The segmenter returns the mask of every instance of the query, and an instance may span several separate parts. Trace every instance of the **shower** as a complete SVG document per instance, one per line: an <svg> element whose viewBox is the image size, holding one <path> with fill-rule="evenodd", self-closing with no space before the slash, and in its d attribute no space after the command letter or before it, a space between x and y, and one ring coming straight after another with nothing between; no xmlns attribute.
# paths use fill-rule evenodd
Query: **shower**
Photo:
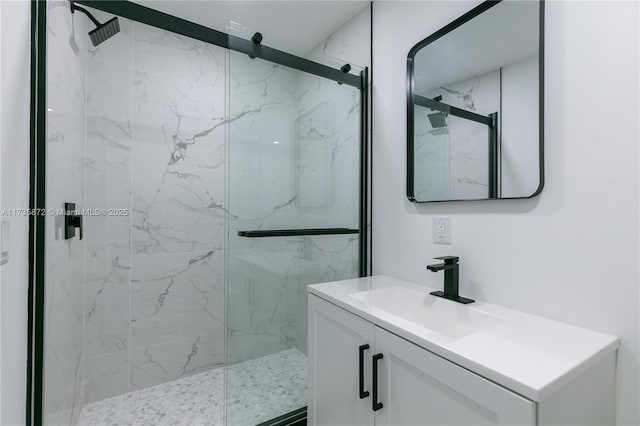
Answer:
<svg viewBox="0 0 640 426"><path fill-rule="evenodd" d="M71 12L73 13L77 10L87 15L92 22L96 25L96 28L89 32L90 39L94 47L96 47L103 42L120 32L120 28L118 18L114 17L106 22L101 24L90 12L74 3L74 1L70 1Z"/></svg>
<svg viewBox="0 0 640 426"><path fill-rule="evenodd" d="M37 3L37 46L46 59L38 63L39 112L37 128L44 129L35 151L47 156L46 168L39 169L44 205L56 208L71 202L82 215L83 235L64 237L64 218L57 217L38 228L42 262L35 262L41 306L34 303L33 390L33 424L80 426L132 424L183 424L248 426L306 419L308 358L307 285L368 275L367 121L368 72L349 56L337 60L324 54L325 38L313 39L315 56L302 57L270 46L290 44L279 40L267 27L260 33L245 28L240 35L228 34L129 1L51 0ZM369 36L370 26L353 20L363 40ZM85 13L94 25L74 13Z"/></svg>

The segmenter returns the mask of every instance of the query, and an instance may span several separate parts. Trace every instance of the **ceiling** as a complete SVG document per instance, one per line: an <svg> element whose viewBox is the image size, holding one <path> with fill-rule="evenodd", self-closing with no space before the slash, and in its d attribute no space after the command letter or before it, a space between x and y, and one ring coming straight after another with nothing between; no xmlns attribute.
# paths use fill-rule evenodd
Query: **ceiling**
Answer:
<svg viewBox="0 0 640 426"><path fill-rule="evenodd" d="M232 25L231 33L237 35L250 35L257 31L263 33L265 45L301 55L310 51L369 4L369 1L245 1L241 0L229 1L159 0L134 0L134 2L223 32L229 32L231 21L241 25ZM242 26L246 27L246 31L242 31Z"/></svg>

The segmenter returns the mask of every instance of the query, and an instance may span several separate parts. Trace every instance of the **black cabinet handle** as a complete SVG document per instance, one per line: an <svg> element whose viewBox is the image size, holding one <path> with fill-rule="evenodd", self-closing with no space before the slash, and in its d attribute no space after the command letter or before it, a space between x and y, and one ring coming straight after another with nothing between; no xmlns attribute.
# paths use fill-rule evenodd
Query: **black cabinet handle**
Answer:
<svg viewBox="0 0 640 426"><path fill-rule="evenodd" d="M364 390L364 351L369 349L371 347L367 344L359 346L359 396L361 400L369 396L369 392Z"/></svg>
<svg viewBox="0 0 640 426"><path fill-rule="evenodd" d="M380 353L373 356L373 361L372 365L373 371L373 389L372 408L374 412L384 407L383 406L382 402L378 402L378 372L377 361L383 358L383 354Z"/></svg>

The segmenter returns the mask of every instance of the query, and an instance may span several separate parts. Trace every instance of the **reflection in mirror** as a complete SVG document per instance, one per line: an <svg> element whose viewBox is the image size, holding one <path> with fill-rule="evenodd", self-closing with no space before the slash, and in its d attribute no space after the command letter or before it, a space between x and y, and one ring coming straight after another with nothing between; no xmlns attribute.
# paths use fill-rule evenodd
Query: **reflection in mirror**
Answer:
<svg viewBox="0 0 640 426"><path fill-rule="evenodd" d="M541 115L542 71L541 60L543 3L536 1L504 1L500 2L485 2L448 26L414 46L408 56L408 160L407 193L411 201L418 202L532 197L542 190L542 158Z"/></svg>

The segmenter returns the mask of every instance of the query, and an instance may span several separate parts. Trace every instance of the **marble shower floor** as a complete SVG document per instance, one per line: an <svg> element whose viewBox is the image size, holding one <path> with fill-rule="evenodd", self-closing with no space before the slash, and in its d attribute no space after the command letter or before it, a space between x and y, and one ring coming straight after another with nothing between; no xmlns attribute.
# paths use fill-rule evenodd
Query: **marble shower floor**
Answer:
<svg viewBox="0 0 640 426"><path fill-rule="evenodd" d="M225 386L225 372L227 376L227 417L229 426L252 426L302 407L307 404L307 357L297 349L290 349L271 355L175 380L164 384L84 405L77 426L162 425L224 426Z"/></svg>

